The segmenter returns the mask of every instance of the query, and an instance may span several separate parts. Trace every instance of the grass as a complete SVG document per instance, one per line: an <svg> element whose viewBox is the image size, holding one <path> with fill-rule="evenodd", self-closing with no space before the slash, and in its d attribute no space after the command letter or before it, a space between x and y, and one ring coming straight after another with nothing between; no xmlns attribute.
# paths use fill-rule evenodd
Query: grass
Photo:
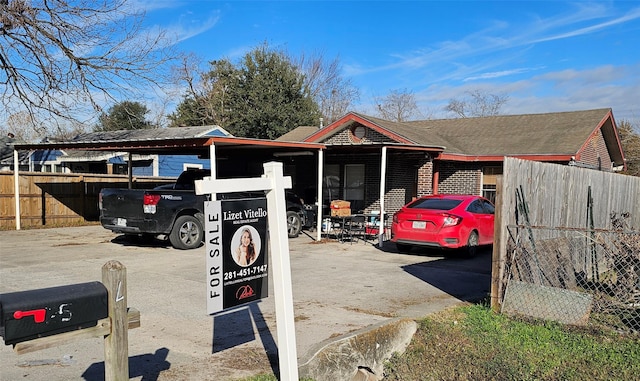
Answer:
<svg viewBox="0 0 640 381"><path fill-rule="evenodd" d="M640 337L592 328L567 327L549 322L520 320L494 313L486 306L472 305L458 308L424 319L406 352L401 356L394 356L385 366L385 380L564 380L635 380L640 374Z"/></svg>
<svg viewBox="0 0 640 381"><path fill-rule="evenodd" d="M385 380L411 381L444 380L468 381L475 380L515 380L522 381L535 380L562 381L603 380L632 380L640 378L640 335L627 335L597 327L570 327L551 322L517 319L494 313L488 307L481 305L468 305L447 310L430 316L419 322L419 328L404 354L393 356L385 365ZM241 381L278 381L274 376L262 374Z"/></svg>

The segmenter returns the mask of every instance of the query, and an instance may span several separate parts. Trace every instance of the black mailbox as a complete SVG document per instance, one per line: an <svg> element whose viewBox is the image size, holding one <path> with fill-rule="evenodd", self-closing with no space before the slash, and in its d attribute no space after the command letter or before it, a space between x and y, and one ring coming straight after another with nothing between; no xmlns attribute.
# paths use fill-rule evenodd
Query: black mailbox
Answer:
<svg viewBox="0 0 640 381"><path fill-rule="evenodd" d="M18 292L0 294L0 334L4 339L6 346L41 337L53 335L69 331L96 326L98 320L108 317L108 301L107 290L103 284L97 281L92 282Z"/></svg>

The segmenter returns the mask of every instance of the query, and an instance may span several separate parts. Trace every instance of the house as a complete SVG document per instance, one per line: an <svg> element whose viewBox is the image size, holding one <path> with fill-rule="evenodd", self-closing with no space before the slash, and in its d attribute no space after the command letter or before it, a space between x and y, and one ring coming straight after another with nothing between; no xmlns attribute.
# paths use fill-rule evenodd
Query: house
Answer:
<svg viewBox="0 0 640 381"><path fill-rule="evenodd" d="M413 198L428 194L445 193L479 194L495 200L497 174L501 174L504 157L510 157L584 167L605 171L616 171L625 168L624 158L612 110L608 108L582 111L453 119L395 122L352 112L324 128L298 127L276 140L321 143L326 145L323 176L323 205L335 198L351 201L352 210L372 211L381 209L391 214ZM384 193L382 209L380 204L380 193Z"/></svg>
<svg viewBox="0 0 640 381"><path fill-rule="evenodd" d="M20 150L19 155L20 170L35 172L111 174L127 174L130 159L132 174L136 176L147 176L176 177L187 168L208 168L210 161L197 155L165 154L134 154L129 156L128 152L116 150L112 151L100 151L69 149L39 149L30 151ZM230 136L229 132L218 126L203 126L199 127L184 127L172 129L142 130L128 130L115 132L120 139L132 139L142 134L151 138L179 139L185 136L201 137ZM12 170L13 162L12 148L6 148L2 163L5 170ZM92 139L98 140L104 137L114 135L103 132L96 132L77 136L75 140L81 140L90 135Z"/></svg>
<svg viewBox="0 0 640 381"><path fill-rule="evenodd" d="M254 177L262 174L262 163L275 160L283 163L284 174L292 178L293 190L309 204L320 203L325 207L331 200L340 199L349 201L353 212L377 212L388 217L413 198L423 195L439 193L481 194L491 199L495 196L497 175L502 174L502 162L506 156L567 165L573 165L608 171L624 169L624 158L611 108L584 111L458 119L393 122L353 112L323 128L301 126L274 141L205 134L216 133L204 127L188 127L147 130L97 132L82 135L66 142L31 144L15 144L16 148L31 150L46 149L127 152L127 158L137 155L181 155L184 165L190 155L197 159L215 163L217 178Z"/></svg>

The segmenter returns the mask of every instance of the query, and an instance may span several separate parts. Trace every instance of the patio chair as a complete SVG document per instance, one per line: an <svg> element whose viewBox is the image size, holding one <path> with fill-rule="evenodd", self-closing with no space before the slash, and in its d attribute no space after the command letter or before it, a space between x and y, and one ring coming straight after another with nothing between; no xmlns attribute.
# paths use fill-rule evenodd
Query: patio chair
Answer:
<svg viewBox="0 0 640 381"><path fill-rule="evenodd" d="M349 240L351 244L355 240L359 239L366 242L366 219L365 215L358 214L350 217L345 223L343 234L343 241Z"/></svg>

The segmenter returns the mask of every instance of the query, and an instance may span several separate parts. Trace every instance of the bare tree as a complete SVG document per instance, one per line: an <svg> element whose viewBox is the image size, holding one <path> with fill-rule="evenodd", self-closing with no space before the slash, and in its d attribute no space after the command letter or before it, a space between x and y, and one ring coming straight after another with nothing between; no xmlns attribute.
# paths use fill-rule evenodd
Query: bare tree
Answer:
<svg viewBox="0 0 640 381"><path fill-rule="evenodd" d="M324 119L324 123L329 124L335 121L348 112L353 103L359 99L359 90L352 84L351 80L341 76L341 66L338 56L331 61L326 59L322 53L315 53L310 56L302 54L295 64L305 76L305 85L308 89L312 97L316 102Z"/></svg>
<svg viewBox="0 0 640 381"><path fill-rule="evenodd" d="M145 13L136 10L134 1L127 0L106 0L97 2L92 0L1 0L0 6L0 96L6 115L27 113L33 127L51 124L58 126L63 125L68 121L82 121L96 117L104 105L116 103L119 98L144 98L156 86L162 82L162 67L171 57L169 42L162 33L153 34L145 32L140 26Z"/></svg>
<svg viewBox="0 0 640 381"><path fill-rule="evenodd" d="M634 126L631 120L621 120L617 125L621 144L624 152L627 169L626 174L640 177L640 134L634 130Z"/></svg>
<svg viewBox="0 0 640 381"><path fill-rule="evenodd" d="M200 58L192 54L181 58L180 64L173 68L173 81L183 90L183 101L177 106L177 110L173 113L168 115L170 126L176 127L181 126L217 124L223 126L229 122L228 111L230 94L235 86L235 82L239 74L237 68L227 59L223 59L209 62L209 70L202 69L203 64Z"/></svg>
<svg viewBox="0 0 640 381"><path fill-rule="evenodd" d="M407 89L401 90L392 90L389 94L384 97L378 97L374 98L378 114L381 118L392 121L401 122L410 120L419 117L420 113L416 103L415 94Z"/></svg>
<svg viewBox="0 0 640 381"><path fill-rule="evenodd" d="M508 100L508 96L491 94L477 89L465 93L466 97L462 99L451 99L445 110L453 113L463 118L470 117L475 117L494 116L500 114L500 109Z"/></svg>

